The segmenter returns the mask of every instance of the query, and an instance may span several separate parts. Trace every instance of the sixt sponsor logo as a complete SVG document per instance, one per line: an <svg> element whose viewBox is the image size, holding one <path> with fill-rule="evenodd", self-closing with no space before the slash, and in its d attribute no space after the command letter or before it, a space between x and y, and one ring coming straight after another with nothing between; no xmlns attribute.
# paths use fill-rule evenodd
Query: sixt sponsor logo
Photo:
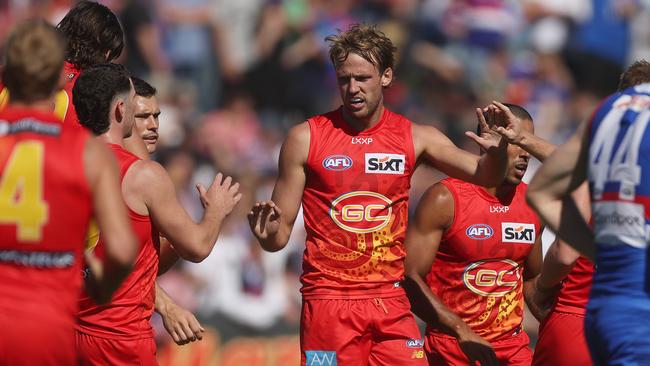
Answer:
<svg viewBox="0 0 650 366"><path fill-rule="evenodd" d="M507 242L514 243L534 244L535 238L535 228L534 224L503 222L502 225L502 242L507 243Z"/></svg>
<svg viewBox="0 0 650 366"><path fill-rule="evenodd" d="M420 339L410 339L406 341L406 346L409 348L422 348L424 345L424 340Z"/></svg>
<svg viewBox="0 0 650 366"><path fill-rule="evenodd" d="M469 238L477 240L484 240L489 238L493 236L494 231L489 225L485 224L475 224L470 226L466 230L466 234Z"/></svg>
<svg viewBox="0 0 650 366"><path fill-rule="evenodd" d="M503 296L516 289L521 280L521 268L517 262L507 259L502 260L478 261L467 266L463 274L463 281L466 287L471 291L482 296L491 296L498 297Z"/></svg>
<svg viewBox="0 0 650 366"><path fill-rule="evenodd" d="M399 154L371 153L365 153L365 173L386 174L404 174L405 166L405 155Z"/></svg>
<svg viewBox="0 0 650 366"><path fill-rule="evenodd" d="M334 222L344 230L360 234L373 232L381 229L389 224L392 214L392 201L379 193L368 191L355 191L341 195L331 203L330 215Z"/></svg>
<svg viewBox="0 0 650 366"><path fill-rule="evenodd" d="M322 163L324 168L328 170L337 171L343 171L351 168L353 164L353 160L349 157L345 155L333 155L325 158Z"/></svg>

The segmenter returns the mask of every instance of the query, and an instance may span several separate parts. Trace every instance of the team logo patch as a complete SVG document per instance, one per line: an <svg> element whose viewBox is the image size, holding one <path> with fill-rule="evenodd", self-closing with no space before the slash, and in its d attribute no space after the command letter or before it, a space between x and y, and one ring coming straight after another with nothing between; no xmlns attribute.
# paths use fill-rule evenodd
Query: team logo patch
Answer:
<svg viewBox="0 0 650 366"><path fill-rule="evenodd" d="M410 339L406 341L406 346L409 348L422 348L424 345L424 340L420 339Z"/></svg>
<svg viewBox="0 0 650 366"><path fill-rule="evenodd" d="M365 153L365 173L384 174L404 174L405 168L405 155L401 154L368 153Z"/></svg>
<svg viewBox="0 0 650 366"><path fill-rule="evenodd" d="M322 163L324 168L328 170L337 171L343 171L351 168L353 164L353 160L349 157L345 155L333 155L325 158Z"/></svg>
<svg viewBox="0 0 650 366"><path fill-rule="evenodd" d="M368 191L355 191L341 195L331 203L330 215L334 222L344 230L360 234L373 232L384 228L390 221L392 214L392 201L379 193Z"/></svg>
<svg viewBox="0 0 650 366"><path fill-rule="evenodd" d="M482 296L494 296L498 297L503 296L514 290L517 286L521 277L520 272L520 268L517 262L507 259L502 260L482 261L478 261L471 264L466 268L463 274L463 281L466 287L471 291Z"/></svg>
<svg viewBox="0 0 650 366"><path fill-rule="evenodd" d="M501 223L502 229L502 243L513 243L534 244L535 238L535 225L533 224L518 223L506 222Z"/></svg>
<svg viewBox="0 0 650 366"><path fill-rule="evenodd" d="M335 351L305 351L306 361L306 366L337 366L337 359Z"/></svg>
<svg viewBox="0 0 650 366"><path fill-rule="evenodd" d="M466 230L466 234L469 238L477 240L484 240L489 238L493 236L494 231L489 225L485 224L475 224L470 226Z"/></svg>

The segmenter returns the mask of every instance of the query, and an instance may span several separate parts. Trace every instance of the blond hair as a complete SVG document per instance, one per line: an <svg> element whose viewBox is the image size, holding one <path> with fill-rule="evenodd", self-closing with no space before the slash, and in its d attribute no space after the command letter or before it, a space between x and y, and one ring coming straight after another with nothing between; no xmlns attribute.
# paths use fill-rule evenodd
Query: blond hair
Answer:
<svg viewBox="0 0 650 366"><path fill-rule="evenodd" d="M360 56L377 67L381 73L388 68L394 68L396 61L396 57L397 49L389 38L374 25L360 24L354 24L346 31L339 30L338 35L331 35L325 38L329 45L329 56L335 68L345 61L351 52Z"/></svg>
<svg viewBox="0 0 650 366"><path fill-rule="evenodd" d="M61 75L64 59L65 43L62 37L55 27L41 20L34 20L21 23L17 26L8 39L6 53L6 64L3 74L3 82L9 91L10 100L29 103L49 98L54 93Z"/></svg>

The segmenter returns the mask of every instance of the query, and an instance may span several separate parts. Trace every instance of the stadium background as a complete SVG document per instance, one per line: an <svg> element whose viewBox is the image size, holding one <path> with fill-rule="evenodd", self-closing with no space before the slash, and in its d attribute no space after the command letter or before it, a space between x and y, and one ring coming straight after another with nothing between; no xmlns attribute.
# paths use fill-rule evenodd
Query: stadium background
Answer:
<svg viewBox="0 0 650 366"><path fill-rule="evenodd" d="M161 365L265 366L298 364L299 288L304 231L298 221L289 247L276 254L263 253L249 232L245 215L255 200L269 198L275 177L279 147L288 128L309 116L335 108L339 103L324 37L355 22L376 23L399 47L400 59L394 84L386 93L387 105L417 122L434 125L449 135L457 144L472 151L477 150L462 132L476 128L473 108L495 99L520 104L533 114L537 134L555 143L562 143L601 98L615 90L619 73L633 60L650 57L650 0L373 0L101 0L119 16L128 43L120 62L156 87L162 111L158 152L155 157L168 169L182 202L195 219L202 215L194 183L208 183L216 170L234 176L242 183L243 199L223 230L213 254L201 264L180 263L159 281L178 303L194 312L208 331L203 341L184 346L174 345L158 317L154 319ZM74 1L67 0L0 0L0 49L15 22L38 16L57 24ZM442 176L431 169L420 169L413 179L412 198L415 202L427 186ZM527 320L527 330L534 341L538 324Z"/></svg>

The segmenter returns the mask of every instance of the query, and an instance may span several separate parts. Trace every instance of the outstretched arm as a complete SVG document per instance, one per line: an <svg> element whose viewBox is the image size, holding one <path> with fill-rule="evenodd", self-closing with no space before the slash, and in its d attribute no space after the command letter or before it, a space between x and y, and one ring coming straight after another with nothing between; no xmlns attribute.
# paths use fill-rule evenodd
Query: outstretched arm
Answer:
<svg viewBox="0 0 650 366"><path fill-rule="evenodd" d="M498 186L504 178L506 167L506 153L507 143L498 133L491 131L483 115L482 110L477 108L476 113L481 129L480 136L471 132L465 133L468 137L472 138L486 153L481 156L476 155L459 148L446 136L434 127L422 125L413 124L412 129L416 158L423 157L425 161L437 169L450 176L479 185L488 186Z"/></svg>
<svg viewBox="0 0 650 366"><path fill-rule="evenodd" d="M592 260L594 256L593 233L569 193L576 189L586 180L588 135L587 122L581 125L576 133L553 153L540 168L530 184L527 196L528 201L531 206L557 235L561 239Z"/></svg>
<svg viewBox="0 0 650 366"><path fill-rule="evenodd" d="M464 321L445 306L431 290L425 280L426 275L430 270L438 250L439 243L444 232L453 223L454 209L454 200L448 189L442 183L437 183L426 192L417 207L414 220L408 227L405 243L407 251L406 264L406 277L404 283L404 287L411 302L413 312L430 325L436 327L457 338L459 345L471 362L480 361L482 365L497 365L496 356L489 342L476 335Z"/></svg>
<svg viewBox="0 0 650 366"><path fill-rule="evenodd" d="M292 128L282 146L279 159L279 175L276 181L271 201L257 202L248 214L250 228L264 250L271 252L281 250L287 243L296 218L300 208L302 196L306 181L305 169L309 151L310 137L309 124L306 122Z"/></svg>
<svg viewBox="0 0 650 366"><path fill-rule="evenodd" d="M197 185L201 202L204 208L204 216L198 224L191 219L178 200L172 181L167 173L161 165L153 161L142 160L135 163L127 172L123 181L123 195L128 206L137 213L150 216L153 224L174 246L175 251L183 258L195 262L200 262L208 256L215 244L224 220L240 199L242 195L238 192L239 184L233 184L230 177L225 178L219 173L207 191L201 184Z"/></svg>

